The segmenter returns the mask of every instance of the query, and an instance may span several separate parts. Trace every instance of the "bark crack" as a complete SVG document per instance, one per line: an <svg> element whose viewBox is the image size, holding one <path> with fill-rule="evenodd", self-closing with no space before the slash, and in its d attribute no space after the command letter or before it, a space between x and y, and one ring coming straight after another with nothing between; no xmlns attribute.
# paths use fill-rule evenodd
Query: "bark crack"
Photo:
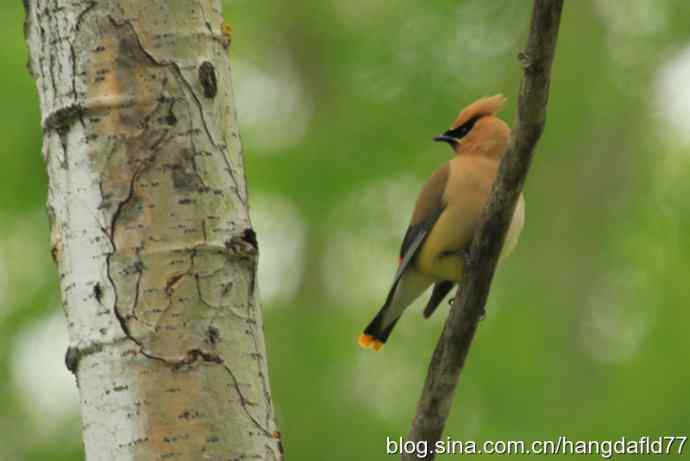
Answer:
<svg viewBox="0 0 690 461"><path fill-rule="evenodd" d="M227 166L226 170L233 183L236 194L241 203L246 206L246 199L243 195L236 177L225 152L225 148L219 145L216 141L210 129L201 100L195 91L193 86L185 76L180 66L176 62L158 59L145 48L134 25L131 20L127 19L119 22L109 14L108 18L114 26L119 28L127 26L131 31L138 48L149 60L153 65L164 67L170 67L178 80L189 92L197 108L204 131L210 143L219 153ZM195 145L194 152L197 152Z"/></svg>
<svg viewBox="0 0 690 461"><path fill-rule="evenodd" d="M141 248L136 249L137 260L134 264L133 269L137 275L137 279L135 284L134 293L134 298L132 308L132 312L130 316L126 320L127 322L131 318L138 320L137 314L137 310L139 303L141 282L143 277L144 269L140 254Z"/></svg>
<svg viewBox="0 0 690 461"><path fill-rule="evenodd" d="M69 346L65 355L65 365L68 370L76 376L80 361L85 357L102 351L104 346L102 343L94 343L82 347L76 346Z"/></svg>
<svg viewBox="0 0 690 461"><path fill-rule="evenodd" d="M43 123L43 130L45 134L52 131L66 130L72 123L81 118L85 111L84 107L75 102L75 103L59 108L55 111L49 114Z"/></svg>
<svg viewBox="0 0 690 461"><path fill-rule="evenodd" d="M210 130L201 101L190 82L185 78L179 65L175 63L172 63L173 68L178 79L187 89L190 93L197 107L204 130L211 144L220 154L226 165L226 170L234 185L235 192L240 202L246 206L246 201L242 194L239 184L235 176L224 149L216 142ZM195 153L197 152L195 146L194 148Z"/></svg>
<svg viewBox="0 0 690 461"><path fill-rule="evenodd" d="M79 99L77 91L77 69L76 56L74 46L70 43L69 47L70 51L70 59L72 67L72 75L71 82L72 96L74 100L74 104L76 105ZM79 113L79 118L82 123L82 127L84 124L83 120L81 117L81 113Z"/></svg>
<svg viewBox="0 0 690 461"><path fill-rule="evenodd" d="M105 347L119 344L123 342L124 338L116 339L111 341L95 342L84 344L80 344L68 347L65 354L65 362L66 368L76 376L77 374L79 363L86 357L103 351Z"/></svg>
<svg viewBox="0 0 690 461"><path fill-rule="evenodd" d="M201 278L206 278L213 277L213 274L203 277L198 274L195 274L196 289L200 301L207 307L214 310L218 310L225 309L236 317L249 323L253 320L251 317L242 314L238 312L235 307L231 304L224 304L214 305L208 302L204 297L201 289L200 282ZM228 290L227 285L224 289L224 292ZM214 319L213 318L211 322L212 324Z"/></svg>
<svg viewBox="0 0 690 461"><path fill-rule="evenodd" d="M224 367L230 375L237 393L240 399L240 403L245 412L249 419L253 422L256 427L260 430L267 436L272 437L272 433L253 416L249 410L248 405L254 406L258 405L250 401L244 396L240 388L240 384L232 370L224 360L220 363L222 363Z"/></svg>
<svg viewBox="0 0 690 461"><path fill-rule="evenodd" d="M81 27L82 22L84 19L85 15L91 11L97 4L97 2L95 1L90 1L88 5L77 15L74 27L76 32L79 32Z"/></svg>
<svg viewBox="0 0 690 461"><path fill-rule="evenodd" d="M129 187L127 197L119 203L111 219L108 235L112 248L112 252L108 254L106 260L107 274L114 293L114 304L113 309L125 335L134 341L139 344L132 336L128 324L128 318L119 311L118 298L118 288L112 276L112 257L117 251L117 245L115 239L115 228L121 212L125 205L133 198L135 189L135 183L148 161L142 161L136 169L129 183ZM102 182L100 185L102 192Z"/></svg>

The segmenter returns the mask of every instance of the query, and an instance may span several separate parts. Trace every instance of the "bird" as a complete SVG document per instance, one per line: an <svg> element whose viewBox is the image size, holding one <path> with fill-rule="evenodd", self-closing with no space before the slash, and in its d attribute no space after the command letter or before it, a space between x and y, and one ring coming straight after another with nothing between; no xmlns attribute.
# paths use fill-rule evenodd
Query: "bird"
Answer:
<svg viewBox="0 0 690 461"><path fill-rule="evenodd" d="M398 268L394 276L392 285L382 307L358 338L359 345L366 349L380 350L383 346L406 308L433 284L431 295L423 312L424 318L429 318L454 286L462 283L465 262L481 213L487 202L502 159L507 152L511 131L507 124L497 116L507 99L500 94L476 100L462 110L447 131L432 140L447 143L455 155L431 175L420 191L400 248ZM525 203L522 193L517 202L506 237L499 261L508 256L515 248L524 225L525 215Z"/></svg>

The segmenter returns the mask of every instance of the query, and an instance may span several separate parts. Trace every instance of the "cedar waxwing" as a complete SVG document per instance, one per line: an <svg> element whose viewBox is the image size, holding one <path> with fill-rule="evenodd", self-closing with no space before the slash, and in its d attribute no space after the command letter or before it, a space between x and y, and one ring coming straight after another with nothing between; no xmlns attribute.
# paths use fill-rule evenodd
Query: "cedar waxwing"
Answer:
<svg viewBox="0 0 690 461"><path fill-rule="evenodd" d="M465 257L473 238L473 234L483 209L486 204L502 158L506 153L510 136L510 129L505 122L495 116L506 101L501 94L476 101L461 111L449 130L433 139L448 143L455 153L454 157L433 173L421 190L401 246L399 266L384 305L359 337L360 346L378 351L386 341L405 308L433 284L433 291L423 314L427 319L456 283L460 283L463 275ZM506 257L515 247L524 223L524 200L521 194L517 203L500 258Z"/></svg>

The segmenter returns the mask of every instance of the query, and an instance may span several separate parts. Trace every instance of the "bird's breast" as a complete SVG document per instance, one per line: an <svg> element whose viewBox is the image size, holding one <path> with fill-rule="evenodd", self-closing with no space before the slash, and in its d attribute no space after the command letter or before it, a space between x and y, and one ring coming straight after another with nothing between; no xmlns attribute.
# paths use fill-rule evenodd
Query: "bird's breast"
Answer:
<svg viewBox="0 0 690 461"><path fill-rule="evenodd" d="M449 176L444 193L446 207L431 230L421 249L417 263L421 271L438 275L440 268L445 273L449 270L444 266L443 255L456 254L468 248L471 242L482 212L488 200L498 167L497 162L483 158L464 159L457 156L450 164ZM517 204L501 255L502 259L512 252L516 245L524 223L524 201L521 195Z"/></svg>

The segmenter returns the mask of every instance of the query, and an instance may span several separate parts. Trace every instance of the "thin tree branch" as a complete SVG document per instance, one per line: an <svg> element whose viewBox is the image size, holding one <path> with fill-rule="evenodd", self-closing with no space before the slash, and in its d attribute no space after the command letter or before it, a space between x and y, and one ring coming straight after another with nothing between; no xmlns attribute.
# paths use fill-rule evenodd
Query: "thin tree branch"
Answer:
<svg viewBox="0 0 690 461"><path fill-rule="evenodd" d="M533 9L527 46L518 56L524 72L519 95L517 113L508 152L502 162L492 191L490 200L479 224L469 254L462 286L458 291L441 336L432 357L426 380L408 438L409 441L426 441L427 448L432 448L436 441L440 440L451 406L457 385L479 321L483 315L488 294L500 251L518 198L522 190L535 148L544 127L551 69L562 10L563 0L535 0ZM402 460L424 459L434 460L433 450L428 450L426 457L419 457L415 454L403 454Z"/></svg>

